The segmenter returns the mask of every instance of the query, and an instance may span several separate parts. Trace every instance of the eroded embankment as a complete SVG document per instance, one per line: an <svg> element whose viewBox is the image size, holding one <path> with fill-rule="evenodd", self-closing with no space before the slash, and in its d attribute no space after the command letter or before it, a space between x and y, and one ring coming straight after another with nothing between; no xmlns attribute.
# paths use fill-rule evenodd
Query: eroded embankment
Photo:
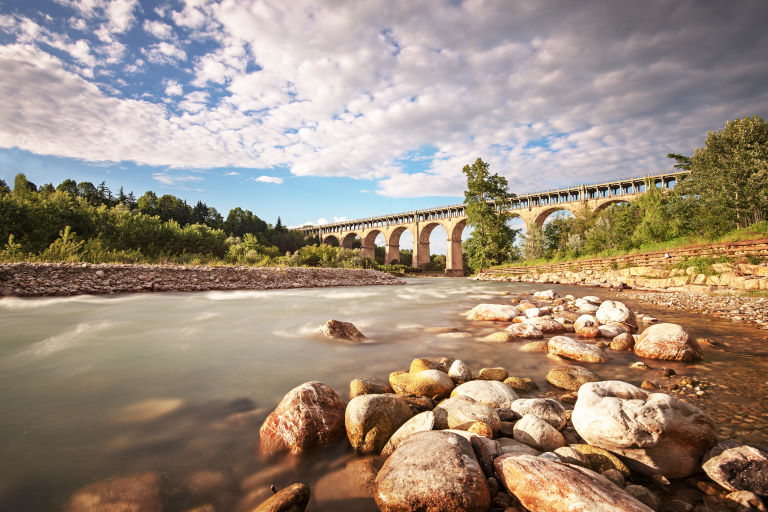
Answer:
<svg viewBox="0 0 768 512"><path fill-rule="evenodd" d="M254 290L325 287L384 285L403 284L401 279L378 271L357 269L299 268L276 268L233 266L190 266L168 265L11 263L0 265L0 296L62 296L88 294L107 294L161 291Z"/></svg>

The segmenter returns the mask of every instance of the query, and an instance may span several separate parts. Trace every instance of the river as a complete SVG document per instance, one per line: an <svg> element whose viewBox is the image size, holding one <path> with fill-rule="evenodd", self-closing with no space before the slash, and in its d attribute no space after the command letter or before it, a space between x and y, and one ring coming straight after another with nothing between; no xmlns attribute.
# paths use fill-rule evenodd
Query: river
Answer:
<svg viewBox="0 0 768 512"><path fill-rule="evenodd" d="M266 416L288 390L308 380L323 380L347 400L350 379L371 375L386 380L388 372L407 368L412 358L448 356L465 360L475 372L486 366L503 366L513 375L533 377L547 397L562 394L543 379L548 369L559 364L543 355L519 352L519 343L479 343L476 338L501 329L492 323L468 322L462 315L477 303L509 301L501 292L526 293L545 286L455 279L409 279L404 286L258 291L148 294L0 300L0 510L60 510L72 492L89 483L145 471L160 471L168 481L171 510L187 510L208 502L217 510L232 510L269 495L270 484L280 487L301 479L313 487L311 510L375 510L372 500L362 498L327 474L341 471L352 458L345 441L305 458L287 457L267 462L258 455L258 428ZM762 449L768 449L768 386L764 372L768 361L767 332L736 323L633 304L632 308L687 327L693 335L718 341L724 346L705 351L705 361L695 364L648 362L655 367L665 366L713 383L696 402L714 416L722 435L734 436ZM328 341L315 332L329 318L352 321L370 340L360 346ZM639 384L647 375L627 366L638 358L629 353L612 353L609 363L589 366L605 379L620 379ZM607 291L548 285L560 294L609 296ZM456 328L457 332L426 333L428 327Z"/></svg>

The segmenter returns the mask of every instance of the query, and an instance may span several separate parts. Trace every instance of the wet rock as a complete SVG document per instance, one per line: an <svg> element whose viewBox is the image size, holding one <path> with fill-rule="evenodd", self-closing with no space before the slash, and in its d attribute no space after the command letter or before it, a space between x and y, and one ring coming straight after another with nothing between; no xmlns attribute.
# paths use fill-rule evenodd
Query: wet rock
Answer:
<svg viewBox="0 0 768 512"><path fill-rule="evenodd" d="M457 386L451 393L451 397L462 396L471 398L493 409L500 408L511 408L512 405L518 398L517 394L508 386L503 383L496 380L475 380Z"/></svg>
<svg viewBox="0 0 768 512"><path fill-rule="evenodd" d="M326 445L341 434L344 428L344 415L345 405L339 396L330 386L316 381L311 381L298 386L287 393L277 407L266 419L260 429L260 449L262 453L269 456L286 451L296 454L302 453L309 449Z"/></svg>
<svg viewBox="0 0 768 512"><path fill-rule="evenodd" d="M472 309L468 314L468 320L474 320L497 321L510 321L515 317L520 315L520 310L516 307L508 305L496 304L479 304Z"/></svg>
<svg viewBox="0 0 768 512"><path fill-rule="evenodd" d="M389 439L381 453L383 455L388 456L396 449L399 444L409 436L417 432L428 431L433 429L435 422L435 414L431 411L425 411L414 416L401 425Z"/></svg>
<svg viewBox="0 0 768 512"><path fill-rule="evenodd" d="M595 382L600 380L599 376L593 372L585 368L577 366L561 366L551 369L546 376L546 380L554 386L571 391L576 391L584 384L590 382Z"/></svg>
<svg viewBox="0 0 768 512"><path fill-rule="evenodd" d="M65 512L83 512L135 510L145 512L160 512L164 510L164 493L165 483L160 473L144 473L113 480L91 484L73 494L64 508Z"/></svg>
<svg viewBox="0 0 768 512"><path fill-rule="evenodd" d="M605 354L599 349L591 345L579 342L565 336L554 336L549 340L548 345L549 353L577 361L595 363L603 363L607 361Z"/></svg>
<svg viewBox="0 0 768 512"><path fill-rule="evenodd" d="M585 327L598 327L601 323L592 315L586 314L582 314L573 322L574 328L577 332Z"/></svg>
<svg viewBox="0 0 768 512"><path fill-rule="evenodd" d="M623 324L612 323L610 324L600 325L598 328L600 334L603 338L612 339L619 335L628 331Z"/></svg>
<svg viewBox="0 0 768 512"><path fill-rule="evenodd" d="M470 368L463 361L459 360L455 360L450 366L448 372L448 376L456 383L461 383L466 382L472 380L472 373Z"/></svg>
<svg viewBox="0 0 768 512"><path fill-rule="evenodd" d="M600 323L604 324L619 323L624 324L630 328L630 332L637 332L637 322L635 316L624 303L618 301L606 300L601 303L595 314L595 316Z"/></svg>
<svg viewBox="0 0 768 512"><path fill-rule="evenodd" d="M363 395L353 398L347 406L344 421L348 438L354 450L362 454L379 454L393 434L407 421L412 417L411 410L405 402L395 395L382 394L380 395Z"/></svg>
<svg viewBox="0 0 768 512"><path fill-rule="evenodd" d="M511 408L518 416L522 417L527 414L533 415L543 420L551 425L558 430L562 429L567 424L566 411L562 404L556 400L545 398L532 398L530 399L518 399L512 403Z"/></svg>
<svg viewBox="0 0 768 512"><path fill-rule="evenodd" d="M552 319L540 317L536 318L527 318L524 323L535 327L544 333L556 334L566 332L566 329L564 325Z"/></svg>
<svg viewBox="0 0 768 512"><path fill-rule="evenodd" d="M518 393L526 393L534 391L540 389L534 380L528 377L518 377L512 376L504 380L504 384L508 386Z"/></svg>
<svg viewBox="0 0 768 512"><path fill-rule="evenodd" d="M574 305L580 313L589 314L597 313L596 312L599 308L599 299L597 299L596 303L587 299L597 298L593 297L583 297L575 300Z"/></svg>
<svg viewBox="0 0 768 512"><path fill-rule="evenodd" d="M628 485L623 490L643 503L655 512L661 512L663 508L662 502L657 495L644 486L638 485Z"/></svg>
<svg viewBox="0 0 768 512"><path fill-rule="evenodd" d="M660 393L649 393L633 385L619 381L604 381L584 384L580 389L571 420L578 433L590 444L609 450L625 457L632 469L646 475L660 473L669 478L686 477L697 470L702 456L717 440L713 421L703 412L694 406L668 395Z"/></svg>
<svg viewBox="0 0 768 512"><path fill-rule="evenodd" d="M592 339L599 338L602 334L599 327L583 327L577 330L574 330L575 334L583 338Z"/></svg>
<svg viewBox="0 0 768 512"><path fill-rule="evenodd" d="M500 331L488 335L477 340L483 342L496 343L500 343L511 342L516 340L516 336L506 331Z"/></svg>
<svg viewBox="0 0 768 512"><path fill-rule="evenodd" d="M508 376L508 372L503 368L497 367L492 368L482 368L478 374L478 379L483 380L490 380L503 382Z"/></svg>
<svg viewBox="0 0 768 512"><path fill-rule="evenodd" d="M566 445L565 440L558 430L542 419L527 413L514 425L513 435L514 439L538 450L545 451L551 451Z"/></svg>
<svg viewBox="0 0 768 512"><path fill-rule="evenodd" d="M694 361L702 359L702 351L699 345L682 326L670 323L660 323L649 326L639 335L634 348L635 354L641 357L652 359L687 361Z"/></svg>
<svg viewBox="0 0 768 512"><path fill-rule="evenodd" d="M617 456L605 449L587 444L571 444L569 447L585 456L588 462L588 468L598 472L603 472L611 469L615 469L620 472L626 479L631 476L630 470Z"/></svg>
<svg viewBox="0 0 768 512"><path fill-rule="evenodd" d="M371 394L379 394L388 393L392 391L387 383L379 379L372 377L362 377L354 379L350 382L350 389L349 393L350 399L360 395Z"/></svg>
<svg viewBox="0 0 768 512"><path fill-rule="evenodd" d="M373 498L373 483L386 458L380 456L358 456L349 461L343 468L333 470L322 475L313 486L312 493L316 502L326 502L338 500L341 495L347 500L363 499L367 500Z"/></svg>
<svg viewBox="0 0 768 512"><path fill-rule="evenodd" d="M762 496L768 496L768 455L756 448L742 444L732 440L725 440L716 445L705 455L702 467L708 476L714 481L729 491L749 491Z"/></svg>
<svg viewBox="0 0 768 512"><path fill-rule="evenodd" d="M414 358L411 362L408 372L413 374L422 371L427 370L431 370L435 369L435 364L431 361L427 359L423 358Z"/></svg>
<svg viewBox="0 0 768 512"><path fill-rule="evenodd" d="M504 456L497 458L494 464L497 476L506 488L528 509L543 512L607 510L625 512L649 512L649 508L619 488L602 476L587 469L528 455Z"/></svg>
<svg viewBox="0 0 768 512"><path fill-rule="evenodd" d="M634 346L634 338L631 334L627 333L622 333L613 338L610 344L610 349L617 351L625 351L632 350Z"/></svg>
<svg viewBox="0 0 768 512"><path fill-rule="evenodd" d="M362 342L367 338L351 323L330 319L320 328L320 332L327 337L334 339L347 341Z"/></svg>
<svg viewBox="0 0 768 512"><path fill-rule="evenodd" d="M523 345L518 349L523 352L536 353L548 353L548 343L543 341L537 341L535 342L530 342Z"/></svg>
<svg viewBox="0 0 768 512"><path fill-rule="evenodd" d="M543 332L535 326L525 323L517 323L511 325L506 328L506 332L510 333L517 338L526 339L540 339L544 337Z"/></svg>
<svg viewBox="0 0 768 512"><path fill-rule="evenodd" d="M381 512L401 512L409 510L422 510L434 512L451 512L455 511L486 512L490 506L490 492L486 478L468 441L453 433L432 431L414 434L406 439L387 460L376 478L374 486L374 499Z"/></svg>
<svg viewBox="0 0 768 512"><path fill-rule="evenodd" d="M438 409L445 412L445 420L448 428L464 430L468 429L471 424L477 422L482 422L491 426L493 432L498 432L500 425L500 420L497 413L491 408L466 396L459 396L447 399L439 403L435 410L438 428L439 428L439 414Z"/></svg>
<svg viewBox="0 0 768 512"><path fill-rule="evenodd" d="M267 500L255 508L252 512L303 512L305 509L310 498L310 488L306 484L300 483L295 483L279 491Z"/></svg>
<svg viewBox="0 0 768 512"><path fill-rule="evenodd" d="M725 502L729 509L735 512L764 512L768 511L768 507L766 507L763 501L760 497L753 493L748 491L736 491L725 496Z"/></svg>
<svg viewBox="0 0 768 512"><path fill-rule="evenodd" d="M390 373L389 380L390 385L396 393L407 394L412 394L427 397L432 397L446 394L452 390L454 385L453 380L445 373L435 369L429 369L413 373L400 371Z"/></svg>
<svg viewBox="0 0 768 512"><path fill-rule="evenodd" d="M589 461L585 455L569 446L564 446L554 450L554 452L563 463L573 464L584 467L590 468Z"/></svg>

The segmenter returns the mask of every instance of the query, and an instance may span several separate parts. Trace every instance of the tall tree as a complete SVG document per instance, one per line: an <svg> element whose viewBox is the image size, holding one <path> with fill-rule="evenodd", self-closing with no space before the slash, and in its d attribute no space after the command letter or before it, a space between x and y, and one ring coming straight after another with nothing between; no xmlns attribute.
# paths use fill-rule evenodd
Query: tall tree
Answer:
<svg viewBox="0 0 768 512"><path fill-rule="evenodd" d="M513 195L509 193L507 179L495 173L491 174L488 164L479 158L471 165L466 165L462 170L467 179L467 189L465 193L467 224L475 229L465 243L469 266L476 271L482 268L500 264L512 257L512 247L516 232L505 223L510 219L509 200Z"/></svg>
<svg viewBox="0 0 768 512"><path fill-rule="evenodd" d="M26 176L22 173L20 173L15 176L14 183L14 187L13 191L15 195L22 196L26 196L33 192L37 192L37 186L32 182L27 180Z"/></svg>
<svg viewBox="0 0 768 512"><path fill-rule="evenodd" d="M0 180L0 196L10 193L10 188L7 184L5 180L1 179Z"/></svg>

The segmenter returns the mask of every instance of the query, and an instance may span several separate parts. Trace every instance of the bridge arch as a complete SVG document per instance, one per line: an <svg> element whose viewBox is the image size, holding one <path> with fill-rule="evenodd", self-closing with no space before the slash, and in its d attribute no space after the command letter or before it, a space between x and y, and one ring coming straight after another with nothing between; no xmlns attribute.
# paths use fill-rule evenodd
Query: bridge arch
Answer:
<svg viewBox="0 0 768 512"><path fill-rule="evenodd" d="M567 211L574 215L576 215L577 212L575 208L562 205L558 205L550 208L547 208L542 211L538 213L534 219L534 222L537 226L542 227L546 221L549 216L558 211Z"/></svg>
<svg viewBox="0 0 768 512"><path fill-rule="evenodd" d="M321 242L321 244L331 245L333 246L340 247L341 245L340 241L338 236L333 234L329 234L324 236Z"/></svg>
<svg viewBox="0 0 768 512"><path fill-rule="evenodd" d="M342 237L341 242L341 247L349 249L352 249L356 239L360 239L362 244L362 237L360 237L358 233L352 231Z"/></svg>
<svg viewBox="0 0 768 512"><path fill-rule="evenodd" d="M410 228L404 226L399 226L390 230L389 234L385 235L386 239L386 244L385 263L388 264L396 261L400 262L400 243L401 235ZM412 236L415 241L417 237Z"/></svg>
<svg viewBox="0 0 768 512"><path fill-rule="evenodd" d="M599 202L595 205L594 210L595 213L599 212L606 209L610 206L616 204L630 204L633 198L627 197L621 198L611 199Z"/></svg>

